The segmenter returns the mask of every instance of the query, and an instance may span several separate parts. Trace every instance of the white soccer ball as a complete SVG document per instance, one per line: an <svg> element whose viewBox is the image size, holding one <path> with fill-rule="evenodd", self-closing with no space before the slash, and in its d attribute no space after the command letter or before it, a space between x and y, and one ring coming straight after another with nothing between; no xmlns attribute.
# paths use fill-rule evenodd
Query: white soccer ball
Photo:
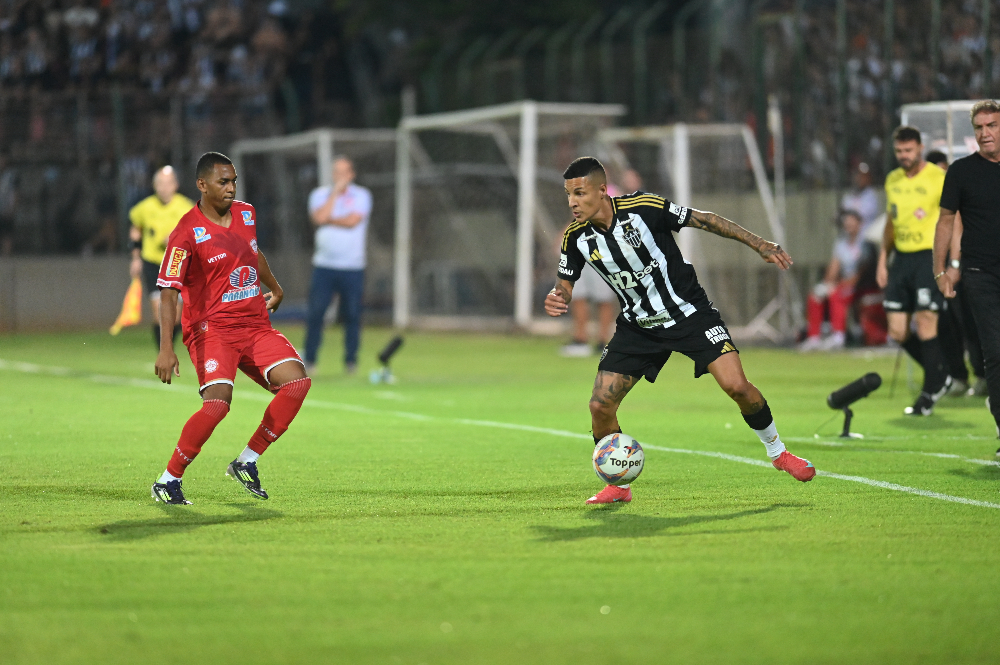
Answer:
<svg viewBox="0 0 1000 665"><path fill-rule="evenodd" d="M640 443L627 434L613 433L601 439L596 446L593 455L593 466L598 477L603 481L611 485L622 485L630 483L637 478L643 469L644 461L644 453Z"/></svg>

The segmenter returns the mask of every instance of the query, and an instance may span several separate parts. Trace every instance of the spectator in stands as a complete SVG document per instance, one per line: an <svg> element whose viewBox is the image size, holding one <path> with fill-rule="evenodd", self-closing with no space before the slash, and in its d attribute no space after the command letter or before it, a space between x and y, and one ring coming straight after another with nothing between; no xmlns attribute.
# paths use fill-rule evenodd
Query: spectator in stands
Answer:
<svg viewBox="0 0 1000 665"><path fill-rule="evenodd" d="M354 183L356 175L352 161L344 155L334 159L331 185L316 187L309 196L309 208L311 219L316 228L313 262L314 267L308 305L305 363L308 374L315 370L323 335L324 315L334 296L338 295L340 317L343 322L345 339L345 372L355 374L360 340L360 325L366 256L366 234L372 206L371 191Z"/></svg>
<svg viewBox="0 0 1000 665"><path fill-rule="evenodd" d="M848 312L854 300L860 271L866 254L870 264L874 248L867 246L861 233L862 223L861 215L857 211L847 210L840 215L841 234L836 242L822 282L815 286L807 301L808 328L807 339L799 346L802 351L843 348L846 343L847 321ZM821 335L825 307L829 309L829 319L832 332L825 340Z"/></svg>

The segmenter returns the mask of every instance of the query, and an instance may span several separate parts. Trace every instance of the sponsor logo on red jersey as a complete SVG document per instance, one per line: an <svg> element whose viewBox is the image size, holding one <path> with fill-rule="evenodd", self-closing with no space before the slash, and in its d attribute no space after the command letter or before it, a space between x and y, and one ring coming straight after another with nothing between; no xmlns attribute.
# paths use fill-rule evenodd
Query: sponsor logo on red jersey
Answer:
<svg viewBox="0 0 1000 665"><path fill-rule="evenodd" d="M259 295L260 291L257 281L257 272L253 267L247 266L240 266L231 272L229 280L234 289L223 294L222 299L223 302L231 302L245 299Z"/></svg>
<svg viewBox="0 0 1000 665"><path fill-rule="evenodd" d="M206 227L193 227L194 237L196 244L209 240L212 236L206 232Z"/></svg>
<svg viewBox="0 0 1000 665"><path fill-rule="evenodd" d="M171 252L166 273L166 277L178 277L180 274L180 268L187 254L183 248L174 247Z"/></svg>
<svg viewBox="0 0 1000 665"><path fill-rule="evenodd" d="M243 221L246 226L254 226L255 222L252 216L252 212L246 210L242 212Z"/></svg>

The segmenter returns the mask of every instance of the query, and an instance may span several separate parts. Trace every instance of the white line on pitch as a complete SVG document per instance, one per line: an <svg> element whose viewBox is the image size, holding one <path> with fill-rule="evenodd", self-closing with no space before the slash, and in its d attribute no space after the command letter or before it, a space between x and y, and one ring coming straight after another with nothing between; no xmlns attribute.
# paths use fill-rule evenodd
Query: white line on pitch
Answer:
<svg viewBox="0 0 1000 665"><path fill-rule="evenodd" d="M307 399L303 405L375 415L389 415L421 421L451 422L456 424L539 433L568 438L591 440L591 435L576 432L494 421L438 417L408 412L374 409L358 405ZM31 363L11 362L0 359L0 369L12 369L16 371L86 378L103 383L118 385L149 388L175 388L155 381L132 378L74 373L66 368L46 367ZM874 487L956 503L996 509L1000 509L1000 504L964 498L857 476L853 476L818 470L817 475L830 478L863 484ZM679 454L688 454L716 458L761 467L772 467L769 462L720 452L673 448L644 444L644 448L654 450ZM235 395L243 399L269 402L271 397L260 393L245 391L235 391ZM943 457L951 457L945 454L939 454Z"/></svg>

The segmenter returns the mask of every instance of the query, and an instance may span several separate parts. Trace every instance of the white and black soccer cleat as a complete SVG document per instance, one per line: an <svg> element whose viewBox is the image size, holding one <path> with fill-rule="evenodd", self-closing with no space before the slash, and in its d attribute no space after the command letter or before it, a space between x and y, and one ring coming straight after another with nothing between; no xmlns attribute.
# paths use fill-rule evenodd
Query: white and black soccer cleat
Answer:
<svg viewBox="0 0 1000 665"><path fill-rule="evenodd" d="M166 483L153 483L151 490L152 498L163 503L173 505L191 505L192 502L186 500L182 491L181 484L182 480L173 480Z"/></svg>
<svg viewBox="0 0 1000 665"><path fill-rule="evenodd" d="M242 463L235 459L227 468L226 474L232 477L242 484L246 490L258 498L267 500L269 498L267 492L261 488L256 463L252 462Z"/></svg>

